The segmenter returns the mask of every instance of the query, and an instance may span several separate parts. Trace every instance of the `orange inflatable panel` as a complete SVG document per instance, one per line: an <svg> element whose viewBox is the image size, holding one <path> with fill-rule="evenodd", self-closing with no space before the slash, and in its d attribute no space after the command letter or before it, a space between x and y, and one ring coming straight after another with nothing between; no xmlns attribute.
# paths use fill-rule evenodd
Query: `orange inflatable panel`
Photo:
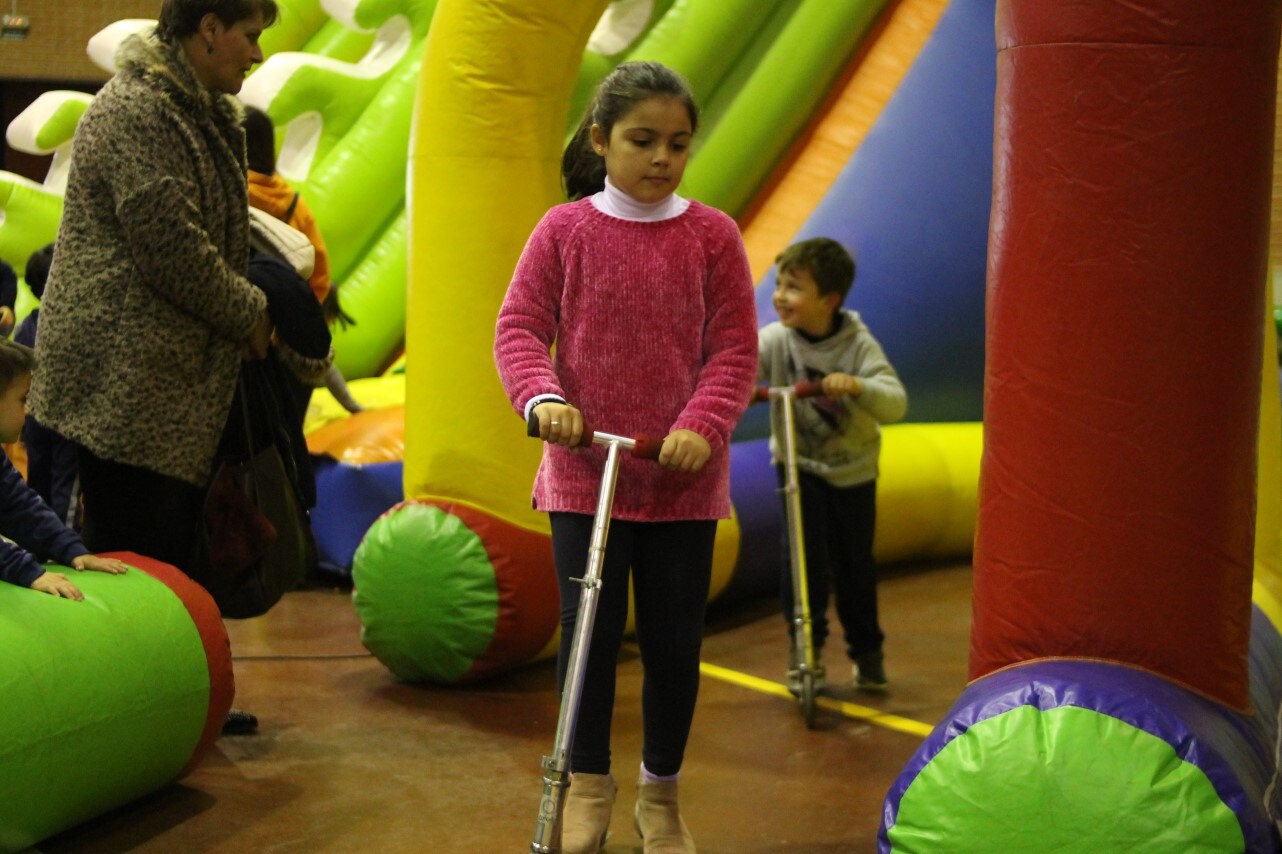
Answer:
<svg viewBox="0 0 1282 854"><path fill-rule="evenodd" d="M307 436L308 451L314 455L325 455L347 464L362 465L403 460L405 447L404 428L404 405L362 411L345 418L327 423Z"/></svg>

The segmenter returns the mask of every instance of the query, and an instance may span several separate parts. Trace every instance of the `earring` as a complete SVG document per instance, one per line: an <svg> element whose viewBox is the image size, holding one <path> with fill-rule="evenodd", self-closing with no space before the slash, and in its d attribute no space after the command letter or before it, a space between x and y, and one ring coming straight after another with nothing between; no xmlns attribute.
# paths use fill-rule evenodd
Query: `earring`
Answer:
<svg viewBox="0 0 1282 854"><path fill-rule="evenodd" d="M213 55L215 48L211 41L210 43L207 43L207 54Z"/></svg>

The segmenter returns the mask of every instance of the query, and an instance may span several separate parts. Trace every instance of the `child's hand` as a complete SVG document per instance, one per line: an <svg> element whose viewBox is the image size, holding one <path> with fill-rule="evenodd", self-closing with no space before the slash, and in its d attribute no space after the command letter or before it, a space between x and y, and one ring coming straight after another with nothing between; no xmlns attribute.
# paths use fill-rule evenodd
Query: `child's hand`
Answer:
<svg viewBox="0 0 1282 854"><path fill-rule="evenodd" d="M549 443L577 447L582 437L584 424L581 412L571 405L551 401L536 405L532 411L538 416L540 438Z"/></svg>
<svg viewBox="0 0 1282 854"><path fill-rule="evenodd" d="M821 384L824 394L830 398L834 398L846 395L857 397L862 393L862 385L859 377L839 372L832 372L823 377Z"/></svg>
<svg viewBox="0 0 1282 854"><path fill-rule="evenodd" d="M86 554L76 557L72 562L72 567L79 571L89 570L103 572L111 574L123 574L128 570L128 565L118 559Z"/></svg>
<svg viewBox="0 0 1282 854"><path fill-rule="evenodd" d="M47 571L31 583L31 589L40 591L52 595L83 602L84 597L83 593L61 573Z"/></svg>
<svg viewBox="0 0 1282 854"><path fill-rule="evenodd" d="M673 430L664 440L658 458L658 463L672 470L691 472L697 472L704 466L711 454L711 449L707 441L696 432L684 429Z"/></svg>
<svg viewBox="0 0 1282 854"><path fill-rule="evenodd" d="M274 329L270 316L264 311L255 324L248 337L242 344L242 361L253 361L260 360L266 357Z"/></svg>

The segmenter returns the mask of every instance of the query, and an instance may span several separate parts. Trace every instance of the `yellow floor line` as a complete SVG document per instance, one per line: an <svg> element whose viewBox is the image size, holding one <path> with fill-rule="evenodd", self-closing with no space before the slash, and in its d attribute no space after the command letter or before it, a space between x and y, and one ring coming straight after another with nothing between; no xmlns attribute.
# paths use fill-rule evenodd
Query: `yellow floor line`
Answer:
<svg viewBox="0 0 1282 854"><path fill-rule="evenodd" d="M834 711L853 719L863 720L874 725L924 738L931 733L933 727L927 724L860 705L820 695L815 701L819 707ZM794 698L783 684L735 671L702 661L700 667L702 674L745 688L796 702Z"/></svg>

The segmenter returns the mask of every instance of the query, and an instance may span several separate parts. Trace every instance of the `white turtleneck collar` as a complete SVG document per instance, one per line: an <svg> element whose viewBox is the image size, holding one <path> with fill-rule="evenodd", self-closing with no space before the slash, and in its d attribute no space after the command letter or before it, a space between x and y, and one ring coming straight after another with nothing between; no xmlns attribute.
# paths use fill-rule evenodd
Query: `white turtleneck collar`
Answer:
<svg viewBox="0 0 1282 854"><path fill-rule="evenodd" d="M590 197L593 206L603 213L621 219L639 221L659 221L669 219L684 213L689 206L690 201L673 193L659 202L645 203L638 201L613 185L607 176L604 190Z"/></svg>

